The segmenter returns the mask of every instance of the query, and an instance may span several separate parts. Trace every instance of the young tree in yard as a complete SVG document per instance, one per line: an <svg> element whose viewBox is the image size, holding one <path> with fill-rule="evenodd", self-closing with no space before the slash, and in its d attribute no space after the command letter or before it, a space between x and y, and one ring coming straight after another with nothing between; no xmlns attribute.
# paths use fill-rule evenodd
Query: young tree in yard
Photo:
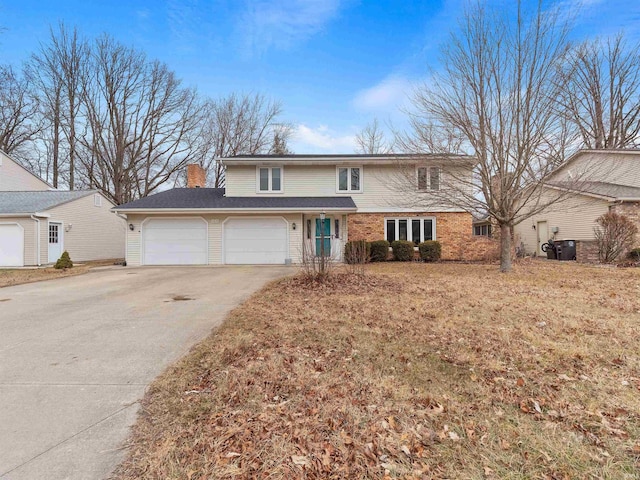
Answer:
<svg viewBox="0 0 640 480"><path fill-rule="evenodd" d="M377 117L372 122L368 124L356 135L357 153L366 154L389 154L393 149L393 144L387 141L384 131L380 127Z"/></svg>
<svg viewBox="0 0 640 480"><path fill-rule="evenodd" d="M186 164L196 159L197 149L193 148L190 142L200 123L203 109L194 90L182 87L180 81L167 66L159 62L149 62L142 52L126 47L107 36L103 36L96 43L92 52L90 68L91 74L83 86L82 101L87 130L80 142L88 153L82 158L84 181L90 186L99 188L118 205L152 193L161 185L176 176Z"/></svg>
<svg viewBox="0 0 640 480"><path fill-rule="evenodd" d="M571 50L561 80L565 86L561 100L569 118L579 130L584 147L595 149L617 149L639 147L640 140L640 45L628 45L623 36L619 35L613 39L586 41Z"/></svg>
<svg viewBox="0 0 640 480"><path fill-rule="evenodd" d="M560 66L568 50L567 28L553 12L544 11L540 2L534 11L527 12L518 1L515 8L492 9L486 4L479 2L465 12L458 32L452 34L442 52L443 70L433 76L431 81L415 91L413 98L412 132L402 138L403 149L419 153L451 153L450 149L466 152L475 158L473 174L469 175L467 169L456 169L454 162L443 172L438 189L420 197L423 208L435 204L489 215L500 228L500 269L504 272L511 270L511 233L513 226L568 194L558 190L550 196L544 187L554 169L563 159L570 132L558 107L558 100L561 94ZM415 167L411 167L402 180L405 190L416 191L418 182ZM447 156L442 155L443 166L447 166Z"/></svg>
<svg viewBox="0 0 640 480"><path fill-rule="evenodd" d="M613 212L609 212L599 217L596 221L597 225L594 229L594 233L598 248L599 260L603 263L609 263L614 261L624 252L630 250L633 246L638 229L634 223L627 217Z"/></svg>
<svg viewBox="0 0 640 480"><path fill-rule="evenodd" d="M30 83L26 78L9 66L0 65L0 149L6 153L14 156L20 160L27 154L25 147L35 140L41 129L40 125L37 121L39 106Z"/></svg>

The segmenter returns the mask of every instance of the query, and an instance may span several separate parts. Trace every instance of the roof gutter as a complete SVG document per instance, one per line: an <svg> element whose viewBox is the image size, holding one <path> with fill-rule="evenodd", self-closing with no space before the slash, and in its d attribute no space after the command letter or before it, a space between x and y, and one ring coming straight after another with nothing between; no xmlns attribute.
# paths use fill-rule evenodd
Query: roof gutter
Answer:
<svg viewBox="0 0 640 480"><path fill-rule="evenodd" d="M50 218L50 214L35 212L25 212L21 213L11 213L3 214L5 213L0 213L0 217L14 218L21 217L28 217L33 218L35 215L35 217L46 218Z"/></svg>
<svg viewBox="0 0 640 480"><path fill-rule="evenodd" d="M36 262L37 266L41 266L41 236L40 223L40 219L36 217L36 214L34 214L29 217L32 219L36 222L36 248L37 260Z"/></svg>
<svg viewBox="0 0 640 480"><path fill-rule="evenodd" d="M118 210L112 209L113 213L121 213L125 214L132 213L209 213L213 214L222 213L261 213L265 212L272 213L291 213L320 212L324 211L331 212L357 212L357 207L308 207L286 208L277 207L275 208L220 208L216 209L208 208L155 208L151 209L140 208L136 209L132 208Z"/></svg>

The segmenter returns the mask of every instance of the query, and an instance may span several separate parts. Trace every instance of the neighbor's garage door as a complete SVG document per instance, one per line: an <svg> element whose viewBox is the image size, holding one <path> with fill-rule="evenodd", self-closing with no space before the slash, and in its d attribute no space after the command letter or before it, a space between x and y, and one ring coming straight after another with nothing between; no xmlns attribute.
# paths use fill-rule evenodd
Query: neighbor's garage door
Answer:
<svg viewBox="0 0 640 480"><path fill-rule="evenodd" d="M142 225L143 245L143 264L148 265L200 265L208 263L207 246L207 224L202 218L182 218L180 219L149 219Z"/></svg>
<svg viewBox="0 0 640 480"><path fill-rule="evenodd" d="M229 264L284 264L288 255L287 222L282 218L235 218L227 220L224 224L224 263Z"/></svg>
<svg viewBox="0 0 640 480"><path fill-rule="evenodd" d="M17 224L0 224L0 266L5 267L20 267L24 265L24 233L22 227Z"/></svg>

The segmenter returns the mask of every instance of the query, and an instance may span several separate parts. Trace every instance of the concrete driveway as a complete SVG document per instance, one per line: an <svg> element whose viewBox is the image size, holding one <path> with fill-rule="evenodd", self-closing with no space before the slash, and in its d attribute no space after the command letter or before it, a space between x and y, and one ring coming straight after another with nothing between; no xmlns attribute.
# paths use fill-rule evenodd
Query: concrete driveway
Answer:
<svg viewBox="0 0 640 480"><path fill-rule="evenodd" d="M180 267L128 268L116 267L79 276L0 289L0 480L41 479L104 479L125 455L123 444L136 417L138 404L148 384L169 365L183 355L222 321L227 313L249 295L269 281L294 272L291 267Z"/></svg>

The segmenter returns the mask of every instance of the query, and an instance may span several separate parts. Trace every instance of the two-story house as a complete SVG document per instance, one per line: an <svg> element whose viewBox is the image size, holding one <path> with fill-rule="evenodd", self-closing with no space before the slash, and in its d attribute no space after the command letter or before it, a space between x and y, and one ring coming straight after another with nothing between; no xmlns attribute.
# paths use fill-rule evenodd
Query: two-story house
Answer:
<svg viewBox="0 0 640 480"><path fill-rule="evenodd" d="M300 263L305 254L319 255L323 236L325 254L338 261L342 258L345 242L351 240L409 240L417 244L426 240L440 240L444 259L464 259L467 243L472 243L472 215L463 210L421 201L441 188L449 168L463 169L471 175L474 160L469 157L441 157L434 155L257 155L226 158L221 160L225 168L225 188L205 188L205 172L197 165L188 165L187 187L169 190L114 208L116 212L127 217L127 265L224 264L275 264ZM415 174L415 181L401 182L406 170Z"/></svg>
<svg viewBox="0 0 640 480"><path fill-rule="evenodd" d="M597 218L611 210L629 217L640 228L640 150L581 150L573 155L552 175L544 189L541 200L542 205L557 197L558 201L554 202L543 210L517 225L514 230L517 241L521 242L526 253L541 256L547 256L540 247L549 240L574 240L578 242L578 261L593 261L597 259L594 230ZM636 241L640 246L640 237Z"/></svg>
<svg viewBox="0 0 640 480"><path fill-rule="evenodd" d="M74 261L117 259L124 257L124 221L109 211L114 206L101 192L94 190L72 191L57 190L27 170L9 156L0 151L0 267L38 266L54 263L66 249Z"/></svg>

